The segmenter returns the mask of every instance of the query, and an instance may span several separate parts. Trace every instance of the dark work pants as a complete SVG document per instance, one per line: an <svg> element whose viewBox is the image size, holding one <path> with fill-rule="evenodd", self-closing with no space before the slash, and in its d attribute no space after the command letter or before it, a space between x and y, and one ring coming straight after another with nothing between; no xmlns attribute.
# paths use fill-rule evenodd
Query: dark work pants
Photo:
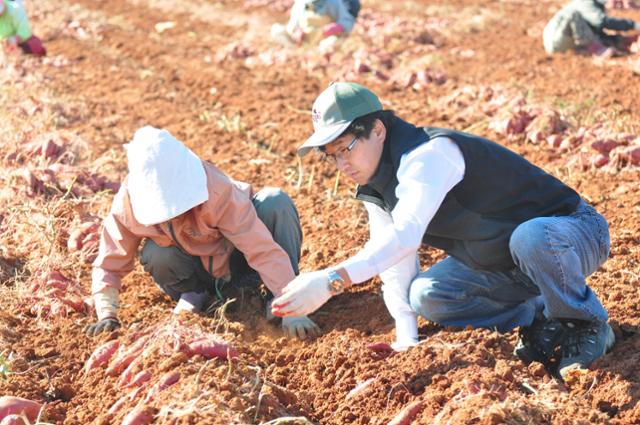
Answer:
<svg viewBox="0 0 640 425"><path fill-rule="evenodd" d="M144 270L150 273L159 288L177 302L183 292L195 292L200 293L204 291L214 294L218 283L204 267L199 257L190 255L177 246L161 247L152 240L147 238L142 250L141 259ZM302 234L298 212L291 198L281 190L276 188L266 188L256 193L252 200L258 217L265 225L272 235L275 242L282 247L289 257L296 276L299 272L298 264L300 257ZM239 275L252 273L241 251L235 250L231 255L230 264L232 279Z"/></svg>

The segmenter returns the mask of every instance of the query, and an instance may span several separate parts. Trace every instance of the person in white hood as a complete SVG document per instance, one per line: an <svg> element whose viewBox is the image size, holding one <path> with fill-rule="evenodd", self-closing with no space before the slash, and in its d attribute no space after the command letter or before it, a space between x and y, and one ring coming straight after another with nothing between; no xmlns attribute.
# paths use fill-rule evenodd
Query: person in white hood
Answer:
<svg viewBox="0 0 640 425"><path fill-rule="evenodd" d="M119 328L118 301L122 278L133 269L139 245L144 241L140 259L145 271L149 272L160 289L177 302L174 312L205 310L213 297L221 292L221 285L258 285L261 280L274 296L280 296L283 288L299 273L298 266L302 236L298 213L291 199L281 189L265 188L255 194L249 184L232 180L211 163L200 159L167 131L147 126L136 131L132 142L126 145L129 172L113 201L111 210L104 222L98 256L93 264L92 287L98 321L86 327L87 334L94 335ZM282 324L288 335L302 338L319 333L317 325L306 317L282 320Z"/></svg>

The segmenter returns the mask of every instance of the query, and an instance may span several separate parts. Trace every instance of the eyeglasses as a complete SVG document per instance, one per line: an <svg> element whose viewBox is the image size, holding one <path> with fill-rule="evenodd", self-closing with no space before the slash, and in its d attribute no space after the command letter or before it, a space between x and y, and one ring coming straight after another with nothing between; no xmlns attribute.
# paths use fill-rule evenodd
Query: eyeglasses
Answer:
<svg viewBox="0 0 640 425"><path fill-rule="evenodd" d="M327 153L324 146L320 148L321 160L333 163L337 165L338 159L346 159L347 155L352 151L359 139L356 135L347 146L331 154Z"/></svg>

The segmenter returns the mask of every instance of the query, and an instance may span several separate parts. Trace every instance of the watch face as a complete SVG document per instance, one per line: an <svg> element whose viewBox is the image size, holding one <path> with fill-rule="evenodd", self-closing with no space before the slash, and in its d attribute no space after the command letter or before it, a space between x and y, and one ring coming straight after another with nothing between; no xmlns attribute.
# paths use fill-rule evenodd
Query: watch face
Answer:
<svg viewBox="0 0 640 425"><path fill-rule="evenodd" d="M344 283L341 279L339 280L334 280L330 281L329 285L330 291L333 294L339 294L343 292L344 290Z"/></svg>

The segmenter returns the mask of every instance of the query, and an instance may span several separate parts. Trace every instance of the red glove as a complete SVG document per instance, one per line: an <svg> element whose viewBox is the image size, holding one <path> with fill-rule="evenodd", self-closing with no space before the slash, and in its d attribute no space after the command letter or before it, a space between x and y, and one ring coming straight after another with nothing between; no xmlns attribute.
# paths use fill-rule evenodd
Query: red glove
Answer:
<svg viewBox="0 0 640 425"><path fill-rule="evenodd" d="M326 25L323 29L323 37L326 38L334 35L338 35L343 33L345 28L341 25L337 23L331 23Z"/></svg>

